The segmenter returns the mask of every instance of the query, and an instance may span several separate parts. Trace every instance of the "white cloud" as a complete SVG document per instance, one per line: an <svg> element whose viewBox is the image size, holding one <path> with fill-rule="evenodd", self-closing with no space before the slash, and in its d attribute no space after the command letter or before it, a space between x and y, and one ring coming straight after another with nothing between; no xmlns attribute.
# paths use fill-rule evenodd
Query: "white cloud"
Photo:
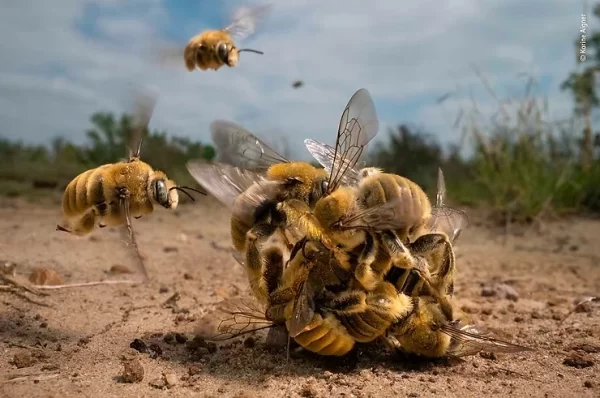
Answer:
<svg viewBox="0 0 600 398"><path fill-rule="evenodd" d="M563 1L498 1L454 0L449 2L376 0L367 3L357 0L291 0L276 3L262 28L242 46L264 50L265 56L242 53L238 68L188 73L181 64L176 68L157 68L142 56L165 38L160 36L165 28L189 27L168 17L167 6L176 7L174 3L158 0L54 0L52 4L35 0L13 0L0 15L0 36L13 38L0 43L0 94L2 135L28 140L48 140L58 133L81 143L91 114L97 110L124 111L128 109L130 89L136 84L149 84L159 87L160 96L151 126L206 141L210 121L218 118L236 121L259 133L277 130L288 134L290 146L296 155L306 157L301 141L309 136L332 143L341 112L350 96L361 87L367 88L374 98L381 118L387 124L411 122L424 126L444 137L458 138L458 132L449 132L453 112L467 100L467 89L481 84L469 65L474 61L489 77L496 89L515 84L517 72L534 70L538 76L550 76L554 88L547 94L565 109L571 105L556 87L574 65L573 42L579 28L580 8ZM77 28L89 4L110 11L97 18L95 27L105 39L82 34ZM455 89L459 83L464 94L445 110L435 104L436 97ZM478 88L477 98L481 108L494 110L494 101ZM423 103L425 97L430 102L416 110L408 107L389 112L390 104ZM48 73L49 67L57 65L66 72L63 77ZM295 79L302 79L306 84L297 91L290 86ZM198 27L210 24L198 14Z"/></svg>

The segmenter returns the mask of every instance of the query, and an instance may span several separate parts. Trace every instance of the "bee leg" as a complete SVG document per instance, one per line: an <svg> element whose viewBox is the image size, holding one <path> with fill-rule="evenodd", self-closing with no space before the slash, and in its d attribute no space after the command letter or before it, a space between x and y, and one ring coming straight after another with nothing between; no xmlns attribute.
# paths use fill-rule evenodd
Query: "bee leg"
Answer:
<svg viewBox="0 0 600 398"><path fill-rule="evenodd" d="M140 216L134 216L135 219L139 219L142 218L142 215L138 215Z"/></svg>
<svg viewBox="0 0 600 398"><path fill-rule="evenodd" d="M280 283L283 273L283 254L279 248L275 247L268 249L264 254L264 267L262 281L264 281L264 288L269 296L276 290Z"/></svg>
<svg viewBox="0 0 600 398"><path fill-rule="evenodd" d="M136 238L131 222L131 216L129 206L130 206L129 199L129 190L125 187L117 188L119 197L119 205L123 211L125 222L126 227L128 231L129 238L134 250L139 263L140 268L142 272L145 282L148 282L150 280L145 263L144 259L140 253Z"/></svg>
<svg viewBox="0 0 600 398"><path fill-rule="evenodd" d="M355 271L355 277L364 288L369 291L375 289L382 279L381 276L386 273L388 268L380 270L374 270L372 266L376 260L379 253L378 248L375 243L372 235L368 234L363 251L358 260L358 264Z"/></svg>
<svg viewBox="0 0 600 398"><path fill-rule="evenodd" d="M277 227L271 224L262 223L254 226L246 233L246 266L249 282L251 289L261 302L268 302L269 295L266 288L264 278L264 260L260 250L260 242L272 235L276 231Z"/></svg>
<svg viewBox="0 0 600 398"><path fill-rule="evenodd" d="M327 309L328 310L340 315L348 315L365 311L367 305L366 300L367 294L361 290L348 290L338 293L334 293L328 292L329 297L325 298L319 298L316 305Z"/></svg>
<svg viewBox="0 0 600 398"><path fill-rule="evenodd" d="M99 224L98 227L100 228L104 228L108 225L103 224Z"/></svg>
<svg viewBox="0 0 600 398"><path fill-rule="evenodd" d="M400 290L402 292L409 295L413 295L413 291L409 291L403 288L406 285L411 274L409 270L416 269L423 278L429 278L429 264L424 259L413 255L407 246L403 244L397 236L391 232L381 232L380 236L382 245L386 250L390 256L396 272L403 271L401 276L397 280L396 285ZM417 292L421 285L418 280L413 286L410 282L408 285L412 285L413 290Z"/></svg>
<svg viewBox="0 0 600 398"><path fill-rule="evenodd" d="M305 203L299 200L294 199L290 199L277 204L277 210L285 214L288 226L292 225L296 227L310 240L321 242L330 250L338 250L335 245L327 236L323 234L322 229L318 221Z"/></svg>
<svg viewBox="0 0 600 398"><path fill-rule="evenodd" d="M56 226L56 231L66 232L69 233L74 233L71 230L67 229L64 227L58 224Z"/></svg>
<svg viewBox="0 0 600 398"><path fill-rule="evenodd" d="M432 233L421 236L414 242L410 245L410 249L413 253L423 257L432 268L431 273L435 275L433 283L434 287L443 295L447 294L452 295L454 290L455 268L455 258L451 243L445 234Z"/></svg>

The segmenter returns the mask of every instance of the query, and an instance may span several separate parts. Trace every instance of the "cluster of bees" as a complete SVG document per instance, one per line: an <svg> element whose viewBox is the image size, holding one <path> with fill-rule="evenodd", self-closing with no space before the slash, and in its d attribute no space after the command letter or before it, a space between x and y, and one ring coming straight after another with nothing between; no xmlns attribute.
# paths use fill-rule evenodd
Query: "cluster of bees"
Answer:
<svg viewBox="0 0 600 398"><path fill-rule="evenodd" d="M217 308L224 316L213 339L230 338L261 329L284 329L290 338L307 350L323 355L341 356L350 352L356 344L381 341L394 350L430 357L465 356L482 351L517 352L529 349L494 338L480 328L467 323L454 302L456 268L453 244L468 222L466 214L445 205L445 185L443 175L439 169L437 198L433 206L421 187L407 178L365 165L361 158L368 144L378 132L379 124L374 104L367 90L361 88L350 99L342 114L334 147L311 139L305 140L306 147L322 168L304 162L288 160L255 135L235 123L219 120L211 123L211 134L220 156L216 162L192 161L186 166L194 179L231 211L230 223L234 257L246 270L253 299L227 299ZM142 132L147 127L155 102L143 97L137 113L140 118L136 132L139 139L136 151L123 161L86 171L71 181L64 193L62 207L65 222L56 229L78 235L88 234L97 226L126 224L146 281L148 277L144 261L137 248L131 220L153 211L154 205L174 209L178 203L178 191L205 193L176 183L140 159ZM259 7L245 12L241 18L225 29L205 32L193 38L183 52L187 69L216 69L237 64L239 49L233 44L232 35L242 37L252 32L265 7Z"/></svg>
<svg viewBox="0 0 600 398"><path fill-rule="evenodd" d="M237 299L223 301L217 311L230 316L219 324L214 339L229 338L269 327L284 326L289 337L305 349L323 355L342 356L351 351L357 343L369 343L380 340L394 350L429 357L462 356L474 354L482 350L496 352L520 352L528 348L495 339L476 326L464 323L453 297L456 268L452 244L469 221L464 212L445 206L445 186L443 174L439 169L437 199L434 207L420 186L404 177L375 168L357 166L368 142L376 135L379 126L375 108L367 89L360 89L351 98L341 115L335 147L310 139L305 140L306 148L324 168L317 168L308 163L287 160L249 131L231 122L216 121L211 124L212 135L221 155L218 162L210 164L194 161L188 163L188 172L206 189L231 210L231 236L237 259L246 269L253 300Z"/></svg>

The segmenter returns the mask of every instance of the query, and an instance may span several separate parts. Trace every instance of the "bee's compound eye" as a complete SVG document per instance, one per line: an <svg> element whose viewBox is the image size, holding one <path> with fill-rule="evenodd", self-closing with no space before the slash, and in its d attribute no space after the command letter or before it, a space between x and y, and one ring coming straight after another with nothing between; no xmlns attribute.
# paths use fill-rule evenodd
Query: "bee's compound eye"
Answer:
<svg viewBox="0 0 600 398"><path fill-rule="evenodd" d="M226 43L220 43L217 48L218 56L222 61L226 63L228 59L228 53L229 55L228 46Z"/></svg>
<svg viewBox="0 0 600 398"><path fill-rule="evenodd" d="M162 180L157 180L155 183L155 200L161 205L165 207L169 206L168 205L168 191L165 182Z"/></svg>
<svg viewBox="0 0 600 398"><path fill-rule="evenodd" d="M326 180L324 180L321 185L322 185L321 188L323 193L327 192L328 185L328 181Z"/></svg>

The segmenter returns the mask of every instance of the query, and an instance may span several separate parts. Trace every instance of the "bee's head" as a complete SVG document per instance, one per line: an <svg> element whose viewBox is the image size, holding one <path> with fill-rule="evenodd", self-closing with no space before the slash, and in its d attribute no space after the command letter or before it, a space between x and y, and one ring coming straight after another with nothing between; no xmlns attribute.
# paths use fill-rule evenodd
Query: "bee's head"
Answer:
<svg viewBox="0 0 600 398"><path fill-rule="evenodd" d="M355 196L351 187L340 187L334 191L329 195L322 198L316 203L314 210L314 214L322 226L328 230L333 230L346 215L351 214L355 207Z"/></svg>
<svg viewBox="0 0 600 398"><path fill-rule="evenodd" d="M233 67L237 65L239 56L238 55L238 49L231 43L222 41L217 44L216 50L218 58L224 63L228 65L229 67Z"/></svg>
<svg viewBox="0 0 600 398"><path fill-rule="evenodd" d="M178 195L174 181L170 180L162 173L155 173L159 175L151 181L150 190L151 197L153 201L164 207L168 209L173 209L177 207L178 203Z"/></svg>
<svg viewBox="0 0 600 398"><path fill-rule="evenodd" d="M288 163L279 163L271 166L267 172L267 178L271 180L280 181L286 184L286 188L287 196L305 201L311 207L323 196L326 190L327 174L324 169L318 169L306 162L292 162Z"/></svg>
<svg viewBox="0 0 600 398"><path fill-rule="evenodd" d="M181 191L189 197L192 201L196 200L186 191L189 190L205 195L206 193L194 188L183 186L177 186L173 180L168 179L164 173L159 171L154 171L154 175L147 188L148 194L154 202L168 209L174 209L178 206L179 199L177 191Z"/></svg>

